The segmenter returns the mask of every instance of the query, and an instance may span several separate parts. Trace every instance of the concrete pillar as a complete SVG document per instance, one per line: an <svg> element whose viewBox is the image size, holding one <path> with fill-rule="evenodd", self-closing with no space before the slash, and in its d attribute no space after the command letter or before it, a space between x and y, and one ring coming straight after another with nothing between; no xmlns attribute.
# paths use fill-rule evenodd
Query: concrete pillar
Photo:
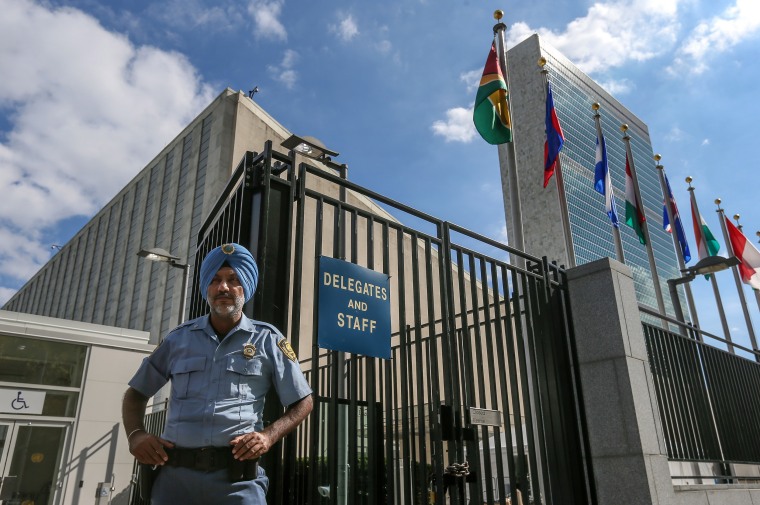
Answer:
<svg viewBox="0 0 760 505"><path fill-rule="evenodd" d="M599 505L644 505L668 503L673 493L654 389L631 271L627 266L609 258L605 258L568 270L567 274L572 318L576 343L595 484Z"/></svg>

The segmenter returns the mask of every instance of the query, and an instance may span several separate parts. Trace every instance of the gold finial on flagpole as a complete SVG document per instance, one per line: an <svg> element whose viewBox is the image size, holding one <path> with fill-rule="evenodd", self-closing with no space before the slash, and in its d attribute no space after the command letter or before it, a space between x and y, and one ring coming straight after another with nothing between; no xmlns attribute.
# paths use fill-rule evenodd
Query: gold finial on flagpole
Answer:
<svg viewBox="0 0 760 505"><path fill-rule="evenodd" d="M498 9L500 10L495 10L493 16L497 21L500 21L503 17L504 13L503 10Z"/></svg>
<svg viewBox="0 0 760 505"><path fill-rule="evenodd" d="M737 227L741 232L743 227L739 221L741 216L738 213L733 215L733 219L736 221Z"/></svg>
<svg viewBox="0 0 760 505"><path fill-rule="evenodd" d="M720 206L720 205L722 202L723 201L719 198L716 198L714 201L714 202L718 208L719 212L720 211L722 210Z"/></svg>
<svg viewBox="0 0 760 505"><path fill-rule="evenodd" d="M653 157L653 158L658 164L662 157L660 154L655 154Z"/></svg>
<svg viewBox="0 0 760 505"><path fill-rule="evenodd" d="M622 124L620 127L620 128L623 133L626 133L629 128L630 127L626 124Z"/></svg>
<svg viewBox="0 0 760 505"><path fill-rule="evenodd" d="M600 104L598 102L594 102L592 105L592 109L595 111L598 111L600 108Z"/></svg>
<svg viewBox="0 0 760 505"><path fill-rule="evenodd" d="M694 179L690 176L687 176L685 179L685 183L686 181L688 185L690 190L693 189L691 185L691 183L693 180Z"/></svg>
<svg viewBox="0 0 760 505"><path fill-rule="evenodd" d="M546 65L547 61L545 57L541 56L538 60L537 65L542 68Z"/></svg>

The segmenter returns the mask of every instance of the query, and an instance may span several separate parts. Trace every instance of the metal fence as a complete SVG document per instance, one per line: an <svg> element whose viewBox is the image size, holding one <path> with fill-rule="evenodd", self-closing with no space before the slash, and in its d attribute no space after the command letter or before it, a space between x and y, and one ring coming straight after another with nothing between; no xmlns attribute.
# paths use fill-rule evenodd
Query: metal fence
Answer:
<svg viewBox="0 0 760 505"><path fill-rule="evenodd" d="M727 479L742 479L730 471L730 464L760 464L760 364L756 360L760 355L752 350L690 326L682 325L678 328L686 331L673 332L651 324L643 323L644 333L669 460L716 463L721 469L715 476ZM741 356L737 352L756 357L752 360ZM679 325L678 321L667 319L668 324ZM699 476L673 476L679 479Z"/></svg>
<svg viewBox="0 0 760 505"><path fill-rule="evenodd" d="M199 234L195 273L207 250L231 240L248 246L260 264L259 286L252 302L245 306L246 315L276 324L291 341L315 394L315 409L305 423L261 459L270 479L269 504L424 504L507 503L519 490L524 504L586 504L595 502L584 424L563 269L348 182L329 170L301 163L296 169L293 158L274 152L268 142L261 154L247 153ZM319 256L338 258L391 276L392 358L384 360L323 349L316 342ZM190 318L206 314L206 308L196 289L191 289ZM266 400L265 425L282 413L276 395ZM517 256L524 267L515 267L507 259ZM388 214L403 215L404 224Z"/></svg>

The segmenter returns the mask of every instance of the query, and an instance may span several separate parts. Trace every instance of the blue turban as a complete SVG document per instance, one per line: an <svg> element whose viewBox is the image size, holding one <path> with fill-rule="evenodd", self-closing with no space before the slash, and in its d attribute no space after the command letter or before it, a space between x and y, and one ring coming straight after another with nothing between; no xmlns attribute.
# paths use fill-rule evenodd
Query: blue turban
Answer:
<svg viewBox="0 0 760 505"><path fill-rule="evenodd" d="M204 259L201 265L199 286L203 299L206 300L209 286L222 265L226 263L235 271L244 291L244 295L246 303L254 295L258 280L258 270L257 265L251 253L244 247L235 243L228 243L211 250Z"/></svg>

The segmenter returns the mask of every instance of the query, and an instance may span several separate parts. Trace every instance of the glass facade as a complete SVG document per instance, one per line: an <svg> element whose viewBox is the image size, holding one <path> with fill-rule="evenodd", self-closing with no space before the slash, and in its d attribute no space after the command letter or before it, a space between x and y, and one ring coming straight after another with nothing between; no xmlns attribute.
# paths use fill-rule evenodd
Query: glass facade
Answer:
<svg viewBox="0 0 760 505"><path fill-rule="evenodd" d="M666 279L680 277L678 262L671 237L662 228L663 198L648 130L645 124L559 53L534 35L509 51L509 81L511 98L515 108L514 129L524 218L541 213L542 201L548 191L536 186L540 180L520 165L536 165L535 159L540 156L539 167L543 162L545 84L536 62L541 55L547 60L546 69L551 82L555 107L565 138L561 159L573 251L577 266L605 257L616 257L612 226L604 208L604 198L593 189L596 131L592 103L600 103L601 125L607 149L608 162L617 203L625 262L632 270L639 303L656 310L658 306L647 250L639 241L634 230L625 224L625 182L626 148L620 125L628 123L631 149L640 189L666 312L674 316ZM538 243L536 237L527 237L528 231L541 234L541 226L526 227L525 244ZM547 219L560 219L559 204L555 203L557 214L543 212ZM558 247L566 247L561 237L557 237ZM517 65L529 66L530 70L520 69ZM531 148L537 153L526 153ZM542 251L528 251L535 254Z"/></svg>

